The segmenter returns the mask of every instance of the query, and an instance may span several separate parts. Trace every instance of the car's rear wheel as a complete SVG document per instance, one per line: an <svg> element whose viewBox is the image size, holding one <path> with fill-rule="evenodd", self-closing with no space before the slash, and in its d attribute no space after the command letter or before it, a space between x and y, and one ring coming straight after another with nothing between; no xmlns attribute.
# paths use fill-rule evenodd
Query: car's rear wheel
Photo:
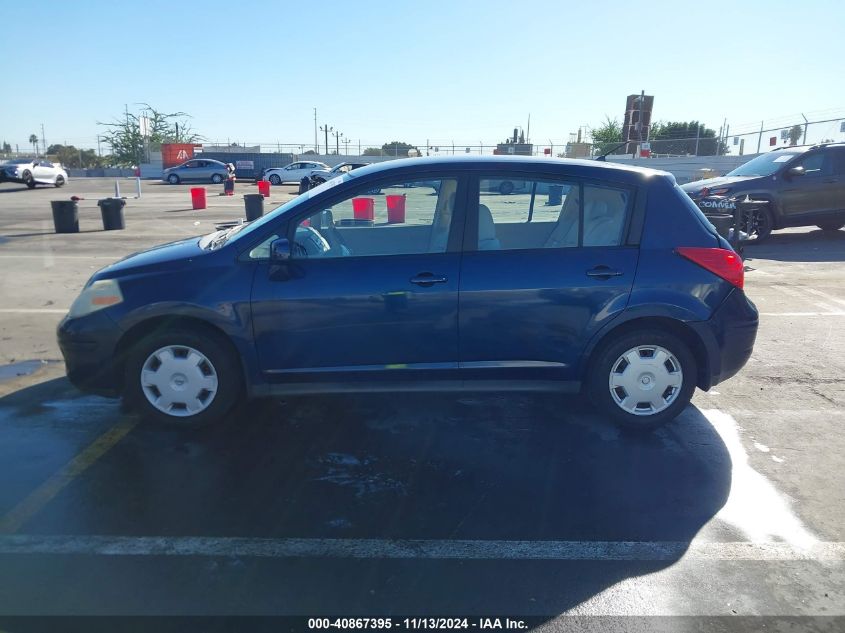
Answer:
<svg viewBox="0 0 845 633"><path fill-rule="evenodd" d="M750 241L761 242L766 239L771 235L773 228L773 218L771 210L768 205L761 205L750 211L743 219L741 223L741 231L746 234L745 241Z"/></svg>
<svg viewBox="0 0 845 633"><path fill-rule="evenodd" d="M59 175L56 178L55 183L54 183L56 188L60 188L61 187L65 184L65 180L63 176Z"/></svg>
<svg viewBox="0 0 845 633"><path fill-rule="evenodd" d="M601 346L595 353L587 379L587 391L597 409L618 424L627 428L642 430L651 430L674 419L689 403L696 384L696 361L688 346L678 336L658 330L644 329L626 333Z"/></svg>
<svg viewBox="0 0 845 633"><path fill-rule="evenodd" d="M211 178L211 182L215 184L220 184L224 179L222 175L218 174L213 174Z"/></svg>
<svg viewBox="0 0 845 633"><path fill-rule="evenodd" d="M845 222L833 220L819 223L817 226L824 231L828 231L830 232L837 231L845 226Z"/></svg>
<svg viewBox="0 0 845 633"><path fill-rule="evenodd" d="M173 425L193 428L220 421L241 396L241 372L237 358L225 340L211 331L197 331L178 328L148 336L133 347L127 358L124 380L124 398L127 405L149 419Z"/></svg>
<svg viewBox="0 0 845 633"><path fill-rule="evenodd" d="M179 176L175 174L170 174L167 179L168 183L172 185L174 185L179 184L180 180Z"/></svg>
<svg viewBox="0 0 845 633"><path fill-rule="evenodd" d="M269 177L269 181L272 185L276 186L281 185L282 181L280 176L276 174L271 174Z"/></svg>

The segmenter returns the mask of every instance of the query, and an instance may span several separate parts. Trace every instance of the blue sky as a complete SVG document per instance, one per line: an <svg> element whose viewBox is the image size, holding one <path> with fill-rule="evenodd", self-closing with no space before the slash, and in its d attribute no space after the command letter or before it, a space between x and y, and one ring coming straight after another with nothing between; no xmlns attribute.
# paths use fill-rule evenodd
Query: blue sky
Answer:
<svg viewBox="0 0 845 633"><path fill-rule="evenodd" d="M808 112L818 119L845 115L841 38L845 3L833 1L631 2L601 1L380 1L262 2L146 0L138 3L92 0L32 3L0 0L3 27L0 54L7 63L0 90L0 139L23 147L43 122L48 143L65 141L84 147L96 146L97 122L110 120L145 101L162 110L190 112L194 129L210 140L314 144L313 107L318 107L318 124L328 123L364 145L395 141L471 144L500 142L516 125L525 126L530 112L532 140L564 142L579 126L600 124L606 115L622 118L625 96L643 89L655 96L655 120L701 120L717 131L726 117L733 131L758 127L760 122ZM828 136L844 138L837 123Z"/></svg>

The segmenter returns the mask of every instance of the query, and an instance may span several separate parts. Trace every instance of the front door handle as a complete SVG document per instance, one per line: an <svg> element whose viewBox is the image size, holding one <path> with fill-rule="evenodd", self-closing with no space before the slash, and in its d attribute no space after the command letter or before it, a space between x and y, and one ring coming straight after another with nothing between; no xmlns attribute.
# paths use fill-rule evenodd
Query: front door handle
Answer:
<svg viewBox="0 0 845 633"><path fill-rule="evenodd" d="M601 265L587 271L586 275L591 278L608 279L612 277L618 277L624 274L622 271L614 270L607 266Z"/></svg>
<svg viewBox="0 0 845 633"><path fill-rule="evenodd" d="M435 276L433 273L425 272L421 273L410 279L410 283L411 283L425 287L430 287L436 283L445 283L448 281L447 277L440 275Z"/></svg>

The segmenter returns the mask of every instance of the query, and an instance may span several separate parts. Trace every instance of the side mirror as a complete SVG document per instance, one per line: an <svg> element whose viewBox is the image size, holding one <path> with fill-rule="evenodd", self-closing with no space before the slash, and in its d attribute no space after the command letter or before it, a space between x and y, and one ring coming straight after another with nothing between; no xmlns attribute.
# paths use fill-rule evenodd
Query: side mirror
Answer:
<svg viewBox="0 0 845 633"><path fill-rule="evenodd" d="M787 170L786 175L789 178L800 176L805 176L806 172L805 168L801 166L797 166L791 168Z"/></svg>
<svg viewBox="0 0 845 633"><path fill-rule="evenodd" d="M291 256L291 249L289 240L285 238L280 238L273 241L270 246L270 261L276 263L285 263L289 261Z"/></svg>

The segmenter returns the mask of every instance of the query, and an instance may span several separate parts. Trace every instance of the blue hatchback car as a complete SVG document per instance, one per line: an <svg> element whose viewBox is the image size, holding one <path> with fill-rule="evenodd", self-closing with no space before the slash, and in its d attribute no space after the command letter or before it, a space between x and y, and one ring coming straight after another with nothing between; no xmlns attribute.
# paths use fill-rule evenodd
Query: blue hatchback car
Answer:
<svg viewBox="0 0 845 633"><path fill-rule="evenodd" d="M222 418L241 397L330 392L549 389L561 392L585 391L604 415L632 428L652 428L673 419L688 403L696 386L705 390L735 374L751 356L759 313L743 292L744 264L668 173L591 161L547 160L519 157L401 159L358 169L322 184L253 222L134 254L95 273L57 329L70 380L82 390L121 397L148 417L194 426ZM516 181L525 185L511 192L500 183Z"/></svg>

